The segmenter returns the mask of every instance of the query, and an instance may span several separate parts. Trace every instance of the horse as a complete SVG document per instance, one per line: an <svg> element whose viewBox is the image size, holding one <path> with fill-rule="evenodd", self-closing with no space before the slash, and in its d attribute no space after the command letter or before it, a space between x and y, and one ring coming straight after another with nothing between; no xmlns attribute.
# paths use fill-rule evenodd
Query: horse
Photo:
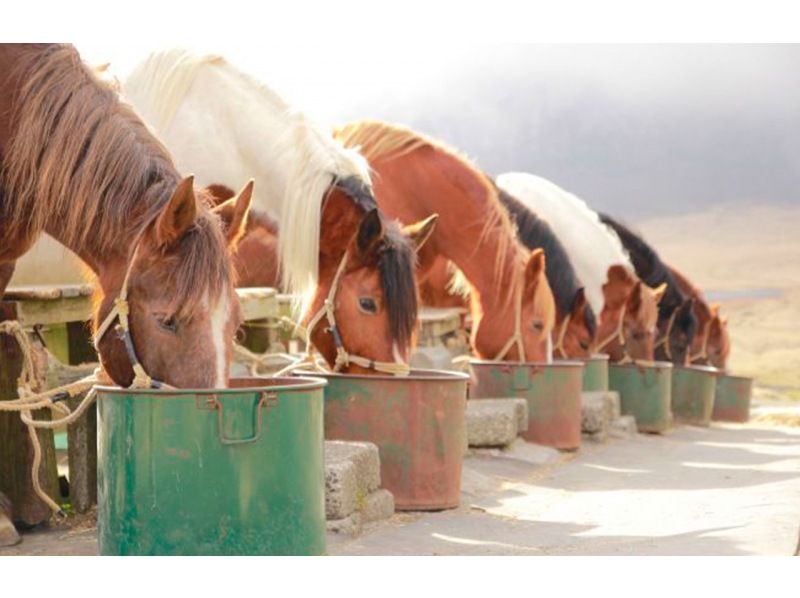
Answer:
<svg viewBox="0 0 800 598"><path fill-rule="evenodd" d="M656 342L655 358L683 365L689 361L689 349L693 342L698 328L698 320L694 313L694 297L683 292L670 271L653 248L639 235L617 220L606 214L599 213L600 220L615 232L629 254L637 275L650 286L656 286L665 283L667 287L662 299L659 303L658 326L660 337Z"/></svg>
<svg viewBox="0 0 800 598"><path fill-rule="evenodd" d="M0 45L0 298L13 274L15 262L44 231L74 252L89 266L99 282L93 313L96 346L103 369L118 386L155 380L177 387L225 387L228 382L233 336L241 321L229 254L245 227L253 188L251 183L227 203L229 222L210 209L207 191L195 190L193 176L181 177L167 151L129 107L83 63L74 47L56 44ZM118 320L120 335L107 333Z"/></svg>
<svg viewBox="0 0 800 598"><path fill-rule="evenodd" d="M493 360L546 361L551 359L551 335L555 319L555 303L545 273L545 255L541 249L530 251L521 244L490 180L466 158L441 142L400 125L367 120L336 127L333 135L349 148L357 148L367 158L374 173L376 200L386 213L402 222L411 222L435 213L440 214L436 228L419 254L419 281L423 282L436 257L440 256L453 262L463 274L464 284L469 286L472 323L471 339L473 350L479 357Z"/></svg>
<svg viewBox="0 0 800 598"><path fill-rule="evenodd" d="M665 288L650 289L637 278L629 258L616 234L599 220L598 215L582 200L546 179L525 173L505 173L497 177L497 185L533 211L548 223L564 248L578 278L584 286L585 296L590 306L599 317L595 350L609 354L613 361L626 361L630 359L653 360L656 328L657 304Z"/></svg>
<svg viewBox="0 0 800 598"><path fill-rule="evenodd" d="M416 329L418 299L414 269L416 251L432 231L436 216L403 229L379 212L366 160L356 151L348 150L290 106L278 94L218 56L199 56L177 49L151 55L133 70L123 85L123 93L163 139L179 165L192 166L202 183L228 185L244 173L253 174L260 182L252 204L267 211L278 223L279 272L284 291L303 298L296 310L310 330L311 341L333 368L344 373L376 373L406 362ZM257 244L248 240L241 250L249 257L236 260L239 265L260 259ZM213 146L205 142L210 136L216 140Z"/></svg>
<svg viewBox="0 0 800 598"><path fill-rule="evenodd" d="M694 299L693 311L698 323L698 332L695 336L689 350L688 362L702 365L709 364L721 369L726 369L727 360L730 350L730 340L727 328L727 318L720 316L718 304L708 304L700 290L690 282L688 278L674 267L666 265L682 293Z"/></svg>

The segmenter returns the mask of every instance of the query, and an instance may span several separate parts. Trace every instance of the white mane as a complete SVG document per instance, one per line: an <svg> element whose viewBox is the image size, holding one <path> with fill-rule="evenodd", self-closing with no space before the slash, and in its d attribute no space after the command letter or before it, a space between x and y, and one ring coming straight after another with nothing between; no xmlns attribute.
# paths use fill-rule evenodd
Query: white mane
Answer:
<svg viewBox="0 0 800 598"><path fill-rule="evenodd" d="M124 94L142 116L152 125L171 153L180 171L196 173L198 184L222 183L237 191L249 178L256 178L254 205L270 212L280 223L279 245L282 279L285 290L309 298L317 284L321 207L327 192L336 180L355 176L371 187L368 164L356 150L346 149L327 132L315 126L301 113L296 112L276 93L252 77L238 70L218 56L196 56L184 50L172 50L152 55L135 69L124 85Z"/></svg>
<svg viewBox="0 0 800 598"><path fill-rule="evenodd" d="M578 277L584 286L587 298L594 312L599 315L604 305L602 286L606 281L608 267L619 263L634 273L629 256L615 232L600 221L598 215L581 199L543 178L525 173L505 173L496 178L497 185L530 208L539 216L548 222L566 250Z"/></svg>

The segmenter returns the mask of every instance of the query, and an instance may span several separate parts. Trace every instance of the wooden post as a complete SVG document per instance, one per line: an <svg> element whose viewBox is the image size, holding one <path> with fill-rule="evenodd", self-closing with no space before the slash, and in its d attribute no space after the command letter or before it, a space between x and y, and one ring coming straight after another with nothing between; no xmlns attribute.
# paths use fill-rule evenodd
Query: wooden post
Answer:
<svg viewBox="0 0 800 598"><path fill-rule="evenodd" d="M0 412L0 492L5 493L11 502L15 521L31 526L47 521L51 515L50 509L34 492L31 476L33 452L26 426L21 422L18 412ZM22 355L15 338L0 333L0 400L11 400L17 398L17 382L22 366ZM53 434L51 430L38 430L43 455L39 478L44 491L57 500L59 495ZM17 319L17 305L13 302L0 302L0 321ZM50 419L50 410L40 410L34 413L37 419Z"/></svg>

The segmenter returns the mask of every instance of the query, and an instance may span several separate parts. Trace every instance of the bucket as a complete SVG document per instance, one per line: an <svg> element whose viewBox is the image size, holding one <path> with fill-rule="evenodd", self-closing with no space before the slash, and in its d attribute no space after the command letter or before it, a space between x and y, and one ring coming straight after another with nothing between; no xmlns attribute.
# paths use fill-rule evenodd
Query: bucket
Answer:
<svg viewBox="0 0 800 598"><path fill-rule="evenodd" d="M592 356L584 361L583 383L582 390L587 392L596 391L607 391L609 382L608 379L609 356L604 354L592 355Z"/></svg>
<svg viewBox="0 0 800 598"><path fill-rule="evenodd" d="M393 493L397 510L438 510L458 507L460 500L461 472L466 443L466 400L468 376L462 373L430 370L412 370L408 377L376 375L318 374L326 380L324 426L326 440L370 441L379 447L382 486Z"/></svg>
<svg viewBox="0 0 800 598"><path fill-rule="evenodd" d="M579 448L581 439L581 392L583 376L583 361L559 361L551 364L527 362L501 362L472 360L470 364L473 381L470 391L471 398L493 398L512 397L525 398L528 404L528 429L521 435L528 441L564 450L574 450Z"/></svg>
<svg viewBox="0 0 800 598"><path fill-rule="evenodd" d="M709 426L713 409L718 369L710 366L676 366L673 370L671 407L674 419L682 423L701 426Z"/></svg>
<svg viewBox="0 0 800 598"><path fill-rule="evenodd" d="M748 421L753 383L753 378L727 375L721 372L717 378L712 420L715 421L744 423Z"/></svg>
<svg viewBox="0 0 800 598"><path fill-rule="evenodd" d="M637 428L640 432L662 433L670 427L672 419L671 408L672 363L658 361L645 364L634 363L621 365L609 364L609 389L619 392L620 396L622 414L635 416Z"/></svg>
<svg viewBox="0 0 800 598"><path fill-rule="evenodd" d="M169 390L165 391L98 387L98 527L99 550L102 555L319 555L325 552L325 504L323 438L323 380L317 378L231 379L231 389Z"/></svg>

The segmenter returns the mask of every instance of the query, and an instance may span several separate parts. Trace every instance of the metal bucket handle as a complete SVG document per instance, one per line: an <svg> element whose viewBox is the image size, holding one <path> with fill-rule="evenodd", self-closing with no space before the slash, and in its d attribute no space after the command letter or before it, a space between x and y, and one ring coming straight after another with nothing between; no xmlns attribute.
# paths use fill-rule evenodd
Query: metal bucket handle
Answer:
<svg viewBox="0 0 800 598"><path fill-rule="evenodd" d="M213 409L217 412L218 433L220 441L223 445L236 445L245 444L257 441L260 437L262 431L263 409L264 405L268 408L276 404L278 400L277 394L273 392L262 391L255 410L255 416L254 433L250 436L243 438L230 438L225 435L224 428L224 422L223 407L222 403L218 400L216 395L205 397L203 402L206 409Z"/></svg>

